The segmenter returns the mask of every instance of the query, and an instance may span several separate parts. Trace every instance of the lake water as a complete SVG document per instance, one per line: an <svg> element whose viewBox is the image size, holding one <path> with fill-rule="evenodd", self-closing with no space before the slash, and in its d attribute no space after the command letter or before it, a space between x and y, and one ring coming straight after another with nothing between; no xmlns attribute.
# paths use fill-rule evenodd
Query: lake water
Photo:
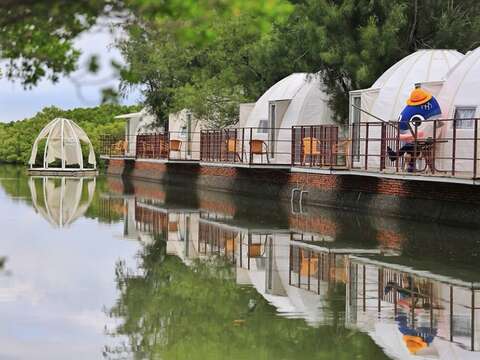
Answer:
<svg viewBox="0 0 480 360"><path fill-rule="evenodd" d="M102 177L77 179L25 176L23 168L0 165L0 359L381 359L480 359L480 274L478 267L480 236L478 230L407 221L329 209L311 208L199 189L168 186L147 182Z"/></svg>

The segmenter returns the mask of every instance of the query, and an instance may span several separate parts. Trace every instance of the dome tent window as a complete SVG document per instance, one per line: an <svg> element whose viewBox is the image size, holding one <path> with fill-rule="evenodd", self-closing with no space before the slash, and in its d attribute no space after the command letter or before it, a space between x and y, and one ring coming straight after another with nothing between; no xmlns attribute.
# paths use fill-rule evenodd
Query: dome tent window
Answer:
<svg viewBox="0 0 480 360"><path fill-rule="evenodd" d="M475 107L457 107L456 106L454 115L455 123L455 127L458 129L472 129L474 128L474 124L475 112L476 111Z"/></svg>
<svg viewBox="0 0 480 360"><path fill-rule="evenodd" d="M85 132L76 123L71 120L60 118L56 118L44 127L37 137L33 145L31 155L29 161L30 171L96 171L96 159L92 143ZM84 160L84 153L82 146L86 149L86 157Z"/></svg>

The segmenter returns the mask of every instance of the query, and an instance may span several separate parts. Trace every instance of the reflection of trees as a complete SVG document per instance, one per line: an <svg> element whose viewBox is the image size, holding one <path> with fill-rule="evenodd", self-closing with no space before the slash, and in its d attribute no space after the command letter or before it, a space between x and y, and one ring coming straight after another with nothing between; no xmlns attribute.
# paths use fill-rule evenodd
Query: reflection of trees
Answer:
<svg viewBox="0 0 480 360"><path fill-rule="evenodd" d="M294 359L306 357L316 359L386 358L368 336L339 326L334 331L330 325L317 328L310 327L302 320L277 317L274 309L251 287L240 287L235 284L235 268L223 258L217 257L193 263L192 267L187 267L176 257L166 255L166 244L158 236L153 244L145 246L139 257L139 269L134 273L122 262L117 265L116 279L120 294L118 301L110 311L110 316L121 322L113 331L112 336L125 336L129 342L121 349L107 348L105 354L111 358L121 358L127 356L135 358L217 359L232 358L250 359L256 357L267 359Z"/></svg>

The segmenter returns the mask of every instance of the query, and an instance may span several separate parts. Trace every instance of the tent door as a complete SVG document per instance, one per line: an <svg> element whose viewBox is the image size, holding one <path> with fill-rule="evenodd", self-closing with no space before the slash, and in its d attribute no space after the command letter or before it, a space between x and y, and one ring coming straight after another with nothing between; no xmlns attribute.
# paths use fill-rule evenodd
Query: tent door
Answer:
<svg viewBox="0 0 480 360"><path fill-rule="evenodd" d="M269 137L269 146L270 158L274 158L275 154L276 140L276 104L274 103L270 103L269 106L269 131L268 129Z"/></svg>
<svg viewBox="0 0 480 360"><path fill-rule="evenodd" d="M352 124L351 122L352 128L352 155L355 162L360 161L360 129L361 113L359 109L361 106L361 96L360 95L356 96L353 96L352 99L355 108L352 107L351 112L352 110Z"/></svg>

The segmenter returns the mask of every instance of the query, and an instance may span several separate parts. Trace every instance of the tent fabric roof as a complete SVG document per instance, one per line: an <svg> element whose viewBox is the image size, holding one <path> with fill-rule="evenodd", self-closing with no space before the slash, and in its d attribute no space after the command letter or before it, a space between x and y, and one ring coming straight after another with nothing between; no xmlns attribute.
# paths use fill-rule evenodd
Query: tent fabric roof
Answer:
<svg viewBox="0 0 480 360"><path fill-rule="evenodd" d="M44 155L44 168L49 168L48 165L58 159L62 161L62 169L67 165L79 165L82 169L84 164L81 146L81 142L87 143L89 150L88 163L96 166L96 160L93 146L87 135L76 123L71 120L60 118L55 118L43 128L37 137L33 145L31 155L29 161L29 165L34 165L37 156L39 141L46 139Z"/></svg>
<svg viewBox="0 0 480 360"><path fill-rule="evenodd" d="M480 107L480 97L478 96L480 89L480 47L468 53L455 67L453 67L450 71L438 96L438 99L442 108L443 118L454 118L455 106L469 106ZM477 114L478 117L478 109Z"/></svg>
<svg viewBox="0 0 480 360"><path fill-rule="evenodd" d="M462 59L463 55L455 50L419 50L402 59L386 71L372 86L369 90L376 88L379 89L378 97L374 100L369 110L376 116L384 120L395 120L398 116L405 105L405 102L416 83L436 81L440 81L444 79L448 72Z"/></svg>
<svg viewBox="0 0 480 360"><path fill-rule="evenodd" d="M275 84L271 87L259 98L249 116L246 125L248 127L259 127L259 120L268 120L268 106L269 102L282 100L291 101L285 114L282 122L281 127L289 127L296 124L300 121L305 124L318 124L321 118L330 117L330 113L327 103L328 96L323 92L320 77L315 74L303 73L293 73Z"/></svg>

